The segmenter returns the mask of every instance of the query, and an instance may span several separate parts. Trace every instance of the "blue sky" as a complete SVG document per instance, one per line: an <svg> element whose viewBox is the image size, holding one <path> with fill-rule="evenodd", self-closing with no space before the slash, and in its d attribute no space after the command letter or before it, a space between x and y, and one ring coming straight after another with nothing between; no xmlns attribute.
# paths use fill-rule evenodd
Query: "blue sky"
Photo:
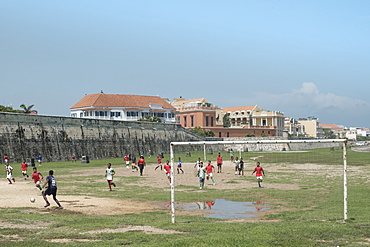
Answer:
<svg viewBox="0 0 370 247"><path fill-rule="evenodd" d="M18 110L20 104L32 105L40 114L68 116L70 108L86 94L99 93L102 89L105 93L155 95L171 99L181 96L187 99L204 97L210 102L220 107L255 105L267 110L284 112L285 116L297 118L312 116L318 117L320 122L359 127L370 127L370 101L369 96L370 68L370 1L247 1L152 1L96 1L92 0L78 1L25 1L1 0L0 5L0 105L11 105Z"/></svg>

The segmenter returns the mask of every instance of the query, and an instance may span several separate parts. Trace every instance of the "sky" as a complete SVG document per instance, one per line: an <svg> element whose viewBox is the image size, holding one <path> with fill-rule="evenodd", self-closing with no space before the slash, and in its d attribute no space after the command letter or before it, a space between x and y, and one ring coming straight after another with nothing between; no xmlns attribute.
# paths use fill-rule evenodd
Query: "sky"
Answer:
<svg viewBox="0 0 370 247"><path fill-rule="evenodd" d="M298 118L317 117L321 123L331 123L348 127L370 127L370 100L369 96L370 68L370 0L332 1L311 0L307 1L271 0L252 1L246 0L222 1L137 0L133 1L120 0L100 1L90 0L34 1L0 0L0 104L18 109L21 104L30 105L42 115L69 116L71 107L87 94L103 92L109 94L128 94L158 96L172 100L181 96L186 99L204 98L213 104L222 107L257 105L262 109L284 112L286 117Z"/></svg>

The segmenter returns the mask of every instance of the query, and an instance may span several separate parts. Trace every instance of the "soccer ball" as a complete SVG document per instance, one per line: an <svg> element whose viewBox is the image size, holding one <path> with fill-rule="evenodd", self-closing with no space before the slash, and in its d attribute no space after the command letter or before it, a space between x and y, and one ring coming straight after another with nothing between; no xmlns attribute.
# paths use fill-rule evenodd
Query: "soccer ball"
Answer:
<svg viewBox="0 0 370 247"><path fill-rule="evenodd" d="M34 203L35 202L35 198L31 197L30 200L30 202Z"/></svg>

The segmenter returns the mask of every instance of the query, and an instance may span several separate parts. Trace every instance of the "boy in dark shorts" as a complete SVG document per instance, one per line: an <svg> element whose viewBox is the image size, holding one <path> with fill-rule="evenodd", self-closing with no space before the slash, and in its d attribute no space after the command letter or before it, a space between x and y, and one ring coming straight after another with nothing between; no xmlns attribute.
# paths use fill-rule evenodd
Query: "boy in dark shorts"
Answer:
<svg viewBox="0 0 370 247"><path fill-rule="evenodd" d="M51 205L50 204L46 196L52 195L53 196L53 200L57 203L59 209L63 209L63 208L59 202L56 197L57 191L57 186L55 178L53 176L53 170L50 170L49 172L49 176L46 177L46 180L43 186L42 186L44 189L47 184L47 188L43 193L43 197L46 203L47 204L43 207L47 207Z"/></svg>

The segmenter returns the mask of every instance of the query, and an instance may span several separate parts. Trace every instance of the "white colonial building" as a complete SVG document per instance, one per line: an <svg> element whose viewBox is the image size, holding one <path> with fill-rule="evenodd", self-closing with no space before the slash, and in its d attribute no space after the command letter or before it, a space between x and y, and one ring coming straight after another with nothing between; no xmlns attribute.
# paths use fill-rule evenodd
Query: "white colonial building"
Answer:
<svg viewBox="0 0 370 247"><path fill-rule="evenodd" d="M163 123L175 123L175 112L176 108L174 107L163 98L156 96L128 95L99 93L95 94L86 95L78 102L70 108L70 117L80 118L103 119L109 120L132 121L136 121L145 117L146 116L157 117L161 119Z"/></svg>

